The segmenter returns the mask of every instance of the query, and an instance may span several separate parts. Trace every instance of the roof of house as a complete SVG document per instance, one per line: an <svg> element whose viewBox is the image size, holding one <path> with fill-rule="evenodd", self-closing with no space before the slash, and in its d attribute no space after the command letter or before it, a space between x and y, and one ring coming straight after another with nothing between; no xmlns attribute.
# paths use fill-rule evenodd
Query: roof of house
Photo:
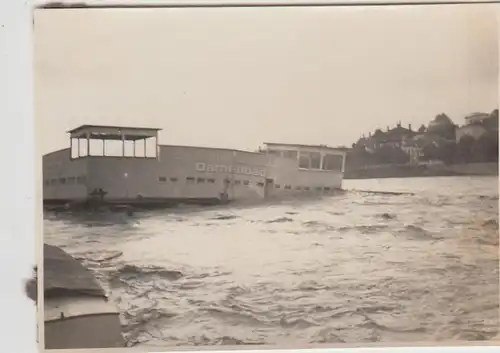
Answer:
<svg viewBox="0 0 500 353"><path fill-rule="evenodd" d="M376 130L372 136L371 139L375 140L379 142L383 142L400 141L404 137L409 136L413 136L418 134L418 132L405 128L398 124L396 127L385 132L379 129Z"/></svg>

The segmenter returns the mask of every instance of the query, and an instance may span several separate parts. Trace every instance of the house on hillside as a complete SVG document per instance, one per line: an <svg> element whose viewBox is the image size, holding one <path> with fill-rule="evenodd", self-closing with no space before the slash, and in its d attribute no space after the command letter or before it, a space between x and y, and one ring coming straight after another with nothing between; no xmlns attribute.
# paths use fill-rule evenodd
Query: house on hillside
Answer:
<svg viewBox="0 0 500 353"><path fill-rule="evenodd" d="M410 124L407 128L402 127L400 122L395 127L391 129L387 128L385 132L379 129L376 130L373 135L371 135L364 142L367 148L373 150L388 146L393 147L400 148L404 145L406 141L410 139L418 133L413 131Z"/></svg>
<svg viewBox="0 0 500 353"><path fill-rule="evenodd" d="M420 160L420 158L422 155L422 149L419 145L419 141L413 138L406 140L401 147L402 150L408 155L409 159L409 164L414 165L418 165Z"/></svg>
<svg viewBox="0 0 500 353"><path fill-rule="evenodd" d="M465 124L456 130L456 142L458 143L463 136L467 135L472 137L476 140L482 136L488 131L484 123L491 116L486 113L474 113L464 118Z"/></svg>
<svg viewBox="0 0 500 353"><path fill-rule="evenodd" d="M481 113L475 112L477 113L473 113L464 118L465 122L465 125L468 125L481 124L491 116L487 113Z"/></svg>
<svg viewBox="0 0 500 353"><path fill-rule="evenodd" d="M408 155L411 164L418 164L419 157L421 154L421 149L416 141L413 140L414 137L420 135L417 131L412 130L411 124L406 128L401 125L399 122L392 130L388 127L385 132L378 128L373 134L370 133L368 137L362 136L355 145L358 147L363 147L367 152L372 154L382 148L388 147L400 149Z"/></svg>

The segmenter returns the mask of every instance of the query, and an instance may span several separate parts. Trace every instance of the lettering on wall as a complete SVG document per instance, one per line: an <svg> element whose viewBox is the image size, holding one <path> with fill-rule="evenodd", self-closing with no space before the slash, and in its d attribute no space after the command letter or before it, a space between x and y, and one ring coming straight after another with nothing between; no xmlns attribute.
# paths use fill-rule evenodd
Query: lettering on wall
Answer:
<svg viewBox="0 0 500 353"><path fill-rule="evenodd" d="M202 172L225 173L240 174L245 175L258 176L265 177L266 173L265 170L259 168L255 168L247 166L233 166L229 165L209 164L202 162L198 162L200 163L196 163L196 170Z"/></svg>

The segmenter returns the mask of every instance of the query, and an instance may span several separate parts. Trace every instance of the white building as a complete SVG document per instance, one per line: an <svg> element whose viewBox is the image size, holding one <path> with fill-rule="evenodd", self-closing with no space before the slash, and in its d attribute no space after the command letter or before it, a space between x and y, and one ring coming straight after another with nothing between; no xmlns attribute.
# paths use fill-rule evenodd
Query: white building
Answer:
<svg viewBox="0 0 500 353"><path fill-rule="evenodd" d="M341 188L345 163L345 154L343 150L322 146L267 143L261 152L252 152L220 148L209 148L190 146L158 145L159 129L112 126L84 125L70 131L70 147L43 156L44 203L84 202L90 200L98 200L111 203L129 204L214 203L233 200L260 199L292 193L323 192ZM118 149L108 146L114 142L120 144Z"/></svg>
<svg viewBox="0 0 500 353"><path fill-rule="evenodd" d="M476 140L478 139L487 132L486 128L481 124L485 119L489 118L489 114L481 113L475 113L470 115L465 118L465 125L456 129L456 142L458 143L463 136L468 135L472 137Z"/></svg>

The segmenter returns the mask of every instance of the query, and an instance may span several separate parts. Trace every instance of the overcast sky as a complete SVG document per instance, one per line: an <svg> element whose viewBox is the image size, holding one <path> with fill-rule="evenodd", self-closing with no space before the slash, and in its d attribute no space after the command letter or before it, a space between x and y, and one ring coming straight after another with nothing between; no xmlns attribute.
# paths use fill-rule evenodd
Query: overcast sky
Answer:
<svg viewBox="0 0 500 353"><path fill-rule="evenodd" d="M36 119L43 154L69 145L66 131L81 124L105 124L155 127L162 128L160 143L222 147L254 150L265 141L338 145L350 145L362 134L379 127L384 129L400 120L405 125L411 124L416 128L443 111L459 124L470 112L494 110L498 105L498 32L495 5L448 6L442 7L318 8L92 10L38 10L35 14Z"/></svg>

